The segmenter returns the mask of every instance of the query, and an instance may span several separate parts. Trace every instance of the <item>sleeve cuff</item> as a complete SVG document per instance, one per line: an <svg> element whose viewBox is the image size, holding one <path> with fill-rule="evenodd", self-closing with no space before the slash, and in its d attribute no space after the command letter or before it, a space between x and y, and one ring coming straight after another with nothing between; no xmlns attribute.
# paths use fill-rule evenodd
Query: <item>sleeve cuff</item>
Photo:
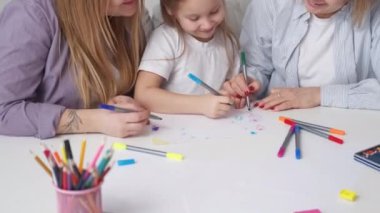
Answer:
<svg viewBox="0 0 380 213"><path fill-rule="evenodd" d="M349 85L329 85L325 86L321 86L321 106L331 107L348 108L349 104L348 98L349 90Z"/></svg>
<svg viewBox="0 0 380 213"><path fill-rule="evenodd" d="M56 134L56 130L57 128L62 114L66 107L58 105L48 104L45 103L40 105L39 116L38 129L36 137L43 139L54 137Z"/></svg>

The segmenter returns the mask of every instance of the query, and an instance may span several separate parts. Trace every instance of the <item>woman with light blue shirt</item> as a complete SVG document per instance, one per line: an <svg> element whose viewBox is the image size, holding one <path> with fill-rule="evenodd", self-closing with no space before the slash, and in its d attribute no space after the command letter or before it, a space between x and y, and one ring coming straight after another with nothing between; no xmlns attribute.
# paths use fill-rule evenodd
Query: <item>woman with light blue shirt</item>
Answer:
<svg viewBox="0 0 380 213"><path fill-rule="evenodd" d="M266 97L256 103L260 108L278 111L295 108L309 108L318 106L380 110L380 7L378 1L366 0L252 0L244 18L240 41L243 49L247 55L247 68L250 81L246 84L242 75L236 76L223 86L232 96L244 98L246 93L253 90L259 98Z"/></svg>

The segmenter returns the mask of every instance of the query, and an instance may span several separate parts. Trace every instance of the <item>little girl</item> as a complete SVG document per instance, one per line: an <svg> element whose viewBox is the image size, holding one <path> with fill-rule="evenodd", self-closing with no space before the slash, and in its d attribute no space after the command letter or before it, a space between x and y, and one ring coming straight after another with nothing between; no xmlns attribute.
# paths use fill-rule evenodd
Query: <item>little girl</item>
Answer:
<svg viewBox="0 0 380 213"><path fill-rule="evenodd" d="M203 114L211 118L217 118L225 116L231 109L233 97L211 95L208 91L196 84L188 78L188 73L193 73L210 86L217 90L221 89L224 82L237 73L239 69L238 43L225 23L225 2L221 0L161 0L161 9L164 23L155 30L145 50L139 69L135 90L135 98L152 111L163 113Z"/></svg>

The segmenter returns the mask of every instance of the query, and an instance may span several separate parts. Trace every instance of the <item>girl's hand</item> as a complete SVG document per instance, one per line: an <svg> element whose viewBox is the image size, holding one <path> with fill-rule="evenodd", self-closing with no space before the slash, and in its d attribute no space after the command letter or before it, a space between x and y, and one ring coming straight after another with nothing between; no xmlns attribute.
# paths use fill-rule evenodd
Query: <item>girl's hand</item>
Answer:
<svg viewBox="0 0 380 213"><path fill-rule="evenodd" d="M229 113L233 106L233 100L226 96L205 95L204 95L200 101L200 105L202 113L206 116L210 118L218 118L226 116Z"/></svg>
<svg viewBox="0 0 380 213"><path fill-rule="evenodd" d="M247 84L244 78L243 74L238 74L228 81L226 81L223 85L223 90L225 90L228 94L229 95L233 97L240 98L238 99L244 98L249 95L255 94L256 93L260 90L261 86L260 82L254 79L248 79L249 84L247 86Z"/></svg>
<svg viewBox="0 0 380 213"><path fill-rule="evenodd" d="M258 102L257 101L257 106L266 110L271 109L275 111L279 111L291 109L306 108L310 108L320 106L320 87L308 87L306 88L275 88L270 91L270 95Z"/></svg>

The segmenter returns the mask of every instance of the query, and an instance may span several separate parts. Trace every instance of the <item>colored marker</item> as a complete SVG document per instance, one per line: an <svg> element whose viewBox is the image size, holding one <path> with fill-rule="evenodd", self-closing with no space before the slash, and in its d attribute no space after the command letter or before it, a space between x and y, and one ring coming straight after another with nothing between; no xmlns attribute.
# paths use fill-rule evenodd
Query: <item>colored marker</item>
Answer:
<svg viewBox="0 0 380 213"><path fill-rule="evenodd" d="M293 213L320 213L322 212L318 209L311 209L309 210L297 211Z"/></svg>
<svg viewBox="0 0 380 213"><path fill-rule="evenodd" d="M217 96L222 96L222 94L221 94L217 91L201 80L196 76L194 74L190 73L189 72L188 77L192 80L197 84L203 87L209 91L211 93Z"/></svg>
<svg viewBox="0 0 380 213"><path fill-rule="evenodd" d="M248 81L248 77L246 67L246 56L245 52L241 52L241 64L243 72L243 74L246 84ZM246 97L246 105L249 112L251 110L250 103L250 98L248 94Z"/></svg>
<svg viewBox="0 0 380 213"><path fill-rule="evenodd" d="M102 159L98 166L97 170L99 174L102 174L104 171L106 167L110 161L113 155L113 149L108 149L105 155Z"/></svg>
<svg viewBox="0 0 380 213"><path fill-rule="evenodd" d="M296 146L295 153L296 159L299 159L297 160L301 159L301 155L300 142L300 127L297 125L296 125L294 130L295 132L295 142Z"/></svg>
<svg viewBox="0 0 380 213"><path fill-rule="evenodd" d="M306 131L319 136L330 140L331 141L335 142L339 144L343 144L344 141L341 139L331 135L329 135L323 132L321 132L317 130L307 126L301 125L300 126L301 128ZM286 119L285 118L284 122L289 125L293 125L292 126L296 125L296 123L290 120Z"/></svg>
<svg viewBox="0 0 380 213"><path fill-rule="evenodd" d="M180 161L184 159L184 156L181 154L169 152L167 152L156 150L145 148L133 146L121 143L115 143L114 142L113 147L115 150L128 150L140 152L150 154L168 158L169 159L175 160L179 160Z"/></svg>
<svg viewBox="0 0 380 213"><path fill-rule="evenodd" d="M121 160L118 160L117 162L118 166L124 166L131 165L136 163L134 159L125 159Z"/></svg>
<svg viewBox="0 0 380 213"><path fill-rule="evenodd" d="M352 191L347 189L344 189L340 191L339 196L340 198L350 201L355 201L357 197L356 193Z"/></svg>
<svg viewBox="0 0 380 213"><path fill-rule="evenodd" d="M298 125L307 126L317 129L330 132L330 133L335 134L341 135L345 135L347 133L343 130L335 129L336 128L327 127L315 124L305 122L297 120L282 116L281 117L280 115L279 120L284 121L286 119L290 120L298 124Z"/></svg>
<svg viewBox="0 0 380 213"><path fill-rule="evenodd" d="M74 161L72 152L69 140L64 140L64 142L65 152L67 156L69 168L70 166L72 170L79 179L81 176L81 174L79 170Z"/></svg>
<svg viewBox="0 0 380 213"><path fill-rule="evenodd" d="M116 112L125 113L135 112L134 110L118 107L111 105L105 104L101 104L100 103L99 108L112 111ZM148 116L152 119L158 120L162 120L162 118L156 115L151 114Z"/></svg>
<svg viewBox="0 0 380 213"><path fill-rule="evenodd" d="M294 132L295 125L292 125L289 130L286 137L283 142L283 143L280 148L277 155L279 158L283 157L286 150L286 148L288 145L291 137Z"/></svg>

